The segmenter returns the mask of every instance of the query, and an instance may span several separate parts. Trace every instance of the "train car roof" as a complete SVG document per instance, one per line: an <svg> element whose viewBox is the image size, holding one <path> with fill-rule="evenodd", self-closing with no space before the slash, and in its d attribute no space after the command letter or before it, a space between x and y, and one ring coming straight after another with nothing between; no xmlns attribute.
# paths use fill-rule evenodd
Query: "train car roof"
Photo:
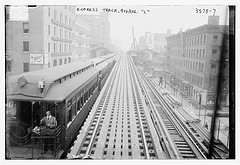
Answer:
<svg viewBox="0 0 240 165"><path fill-rule="evenodd" d="M9 88L8 97L10 99L18 100L39 101L47 101L60 102L62 101L72 93L78 88L86 82L93 76L96 74L106 66L110 63L109 62L113 60L114 59L108 59L89 69L79 74L60 83L53 82L54 79L50 77L49 81L46 81L45 84L44 89L42 93L39 91L38 85L38 81L42 79L41 75L32 74L24 74L26 75L27 83L23 86L22 87L19 83L17 78L18 78L22 77L20 75L16 77L15 81L11 81ZM46 73L49 77L52 73ZM43 78L46 80L46 77ZM28 80L31 79L31 82ZM92 64L91 62L88 64ZM34 78L30 77L33 76ZM60 68L62 67L57 67ZM39 72L42 73L44 72Z"/></svg>
<svg viewBox="0 0 240 165"><path fill-rule="evenodd" d="M72 78L67 81L64 82L60 84L58 84L52 87L48 92L44 99L44 100L49 101L57 102L61 102L65 99L75 91L79 88L83 86L86 82L92 78L93 76L98 74L98 70L95 68L91 68L93 69L87 70L87 71L82 73L82 74Z"/></svg>
<svg viewBox="0 0 240 165"><path fill-rule="evenodd" d="M97 74L99 70L98 69L94 67L90 69L65 81L61 83L53 84L55 83L50 84L46 84L44 88L47 88L43 90L47 91L41 95L39 95L38 83L32 83L25 86L24 85L25 90L26 91L24 92L29 94L20 93L21 88L20 90L18 87L9 95L8 94L8 99L20 100L37 101L42 101L57 102L61 102L66 98L78 88L79 88L92 77Z"/></svg>
<svg viewBox="0 0 240 165"><path fill-rule="evenodd" d="M100 62L104 60L103 58L97 57L95 58L89 59L86 61L90 62L95 63L93 64Z"/></svg>
<svg viewBox="0 0 240 165"><path fill-rule="evenodd" d="M9 77L9 80L12 82L18 82L18 80L20 77L24 77L25 78L27 82L32 83L37 82L43 79L46 83L50 83L56 80L69 74L82 69L91 65L93 63L90 61L87 61L83 62L75 62L68 64L63 65L49 68L39 70L25 73L20 74Z"/></svg>

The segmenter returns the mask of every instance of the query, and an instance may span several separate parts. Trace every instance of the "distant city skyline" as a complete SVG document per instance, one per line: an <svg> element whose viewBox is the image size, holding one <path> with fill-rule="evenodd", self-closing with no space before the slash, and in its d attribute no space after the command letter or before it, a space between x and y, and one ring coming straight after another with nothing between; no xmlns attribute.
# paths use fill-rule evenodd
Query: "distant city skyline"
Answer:
<svg viewBox="0 0 240 165"><path fill-rule="evenodd" d="M213 14L220 16L219 24L221 25L228 24L228 7L226 6L174 6L150 6L146 5L140 6L127 6L129 5L121 6L107 6L103 5L99 6L82 6L76 5L81 9L85 8L85 11L77 11L77 13L81 14L97 14L101 11L109 13L110 29L110 37L112 41L115 41L115 43L119 43L122 48L126 51L130 48L133 40L132 33L132 26L134 29L134 34L138 43L140 37L144 35L147 31L154 33L167 33L167 29L171 29L172 34L177 34L182 28L182 31L186 31L188 29L194 28L202 25L207 24L208 16ZM10 18L13 20L27 20L28 13L26 7L22 6L12 6L11 9Z"/></svg>

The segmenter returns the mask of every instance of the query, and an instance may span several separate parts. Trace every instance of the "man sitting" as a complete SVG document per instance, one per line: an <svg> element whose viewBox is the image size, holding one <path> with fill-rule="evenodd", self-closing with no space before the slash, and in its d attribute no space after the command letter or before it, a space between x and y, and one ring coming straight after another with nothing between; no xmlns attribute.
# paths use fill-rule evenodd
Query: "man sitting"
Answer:
<svg viewBox="0 0 240 165"><path fill-rule="evenodd" d="M43 125L49 128L55 128L57 126L57 122L55 117L51 115L51 112L50 111L46 111L46 116L41 119L40 124L41 125Z"/></svg>

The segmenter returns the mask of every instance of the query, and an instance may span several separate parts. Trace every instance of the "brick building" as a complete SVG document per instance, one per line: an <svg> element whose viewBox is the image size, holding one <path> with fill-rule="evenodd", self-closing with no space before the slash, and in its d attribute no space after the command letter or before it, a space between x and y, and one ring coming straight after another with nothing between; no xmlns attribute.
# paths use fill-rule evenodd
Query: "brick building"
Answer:
<svg viewBox="0 0 240 165"><path fill-rule="evenodd" d="M184 32L180 32L177 34L167 37L167 66L164 79L172 85L182 91L194 100L207 108L212 108L215 103L217 95L217 86L219 70L219 64L221 56L228 56L228 25L218 25L219 21L219 16L210 16L208 24L188 30ZM228 94L228 70L226 65L225 76L225 95L222 99L222 104L229 105ZM222 53L223 45L225 45L225 49ZM224 40L222 39L226 36Z"/></svg>

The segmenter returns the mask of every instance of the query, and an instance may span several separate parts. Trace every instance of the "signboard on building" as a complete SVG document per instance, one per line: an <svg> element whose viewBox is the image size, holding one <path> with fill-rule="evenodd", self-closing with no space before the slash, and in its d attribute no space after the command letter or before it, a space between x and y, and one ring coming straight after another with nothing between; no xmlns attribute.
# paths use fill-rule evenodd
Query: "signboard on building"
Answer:
<svg viewBox="0 0 240 165"><path fill-rule="evenodd" d="M44 54L30 54L30 64L43 64L43 59L44 61L43 55Z"/></svg>

